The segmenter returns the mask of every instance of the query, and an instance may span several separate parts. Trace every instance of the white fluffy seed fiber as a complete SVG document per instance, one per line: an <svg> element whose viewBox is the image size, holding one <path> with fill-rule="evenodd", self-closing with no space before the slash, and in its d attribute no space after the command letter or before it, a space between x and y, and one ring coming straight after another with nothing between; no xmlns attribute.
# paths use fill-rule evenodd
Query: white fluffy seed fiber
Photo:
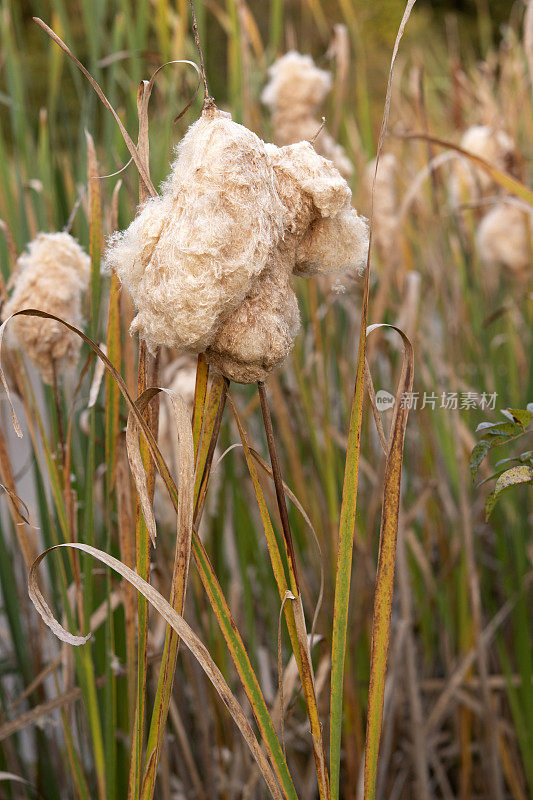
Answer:
<svg viewBox="0 0 533 800"><path fill-rule="evenodd" d="M287 145L303 140L314 141L317 152L332 161L343 176L349 179L353 173L353 168L344 150L323 127L317 137L321 125L320 110L331 88L331 78L330 73L317 67L309 55L303 55L295 51L290 51L276 61L268 70L269 80L261 96L262 102L271 110L275 140L278 145Z"/></svg>
<svg viewBox="0 0 533 800"><path fill-rule="evenodd" d="M148 200L128 230L111 239L106 260L129 290L138 312L131 331L139 331L152 350L161 345L196 352L203 351L212 341L217 328L247 295L253 281L264 269L271 251L282 234L281 206L274 189L274 175L263 145L256 135L242 126L233 123L228 115L217 110L206 111L189 130L177 149L177 156L160 197Z"/></svg>
<svg viewBox="0 0 533 800"><path fill-rule="evenodd" d="M263 143L255 134L231 120L230 115L208 108L185 135L160 198L151 199L141 209L129 228L111 239L105 260L129 289L138 312L132 325L153 351L161 345L190 353L206 352L207 360L231 380L246 383L262 380L287 357L299 327L298 304L289 280L294 271L301 274L364 268L368 243L367 224L350 206L351 190L334 165L319 155L307 141L281 148Z"/></svg>
<svg viewBox="0 0 533 800"><path fill-rule="evenodd" d="M28 249L18 259L15 272L14 291L2 310L2 320L18 311L33 308L53 314L78 327L82 324L81 302L83 293L88 287L90 275L90 259L73 237L64 232L49 234L41 233L28 245ZM40 371L45 382L51 385L54 377L54 366L58 374L76 365L82 340L58 322L37 317L21 316L14 319L8 326L8 334L13 345L18 345Z"/></svg>
<svg viewBox="0 0 533 800"><path fill-rule="evenodd" d="M483 263L493 278L489 283L494 284L497 278L497 270L502 268L508 272L511 276L520 280L525 279L531 274L532 266L533 240L533 219L531 214L523 208L515 204L501 202L494 206L483 218L478 228L476 237L479 254Z"/></svg>
<svg viewBox="0 0 533 800"><path fill-rule="evenodd" d="M514 174L518 159L515 143L505 131L487 126L471 126L463 135L460 142L461 148L485 160L498 169ZM454 160L449 185L449 194L451 206L456 207L465 202L476 202L498 191L498 187L491 177L488 172L476 166L465 158L461 157Z"/></svg>

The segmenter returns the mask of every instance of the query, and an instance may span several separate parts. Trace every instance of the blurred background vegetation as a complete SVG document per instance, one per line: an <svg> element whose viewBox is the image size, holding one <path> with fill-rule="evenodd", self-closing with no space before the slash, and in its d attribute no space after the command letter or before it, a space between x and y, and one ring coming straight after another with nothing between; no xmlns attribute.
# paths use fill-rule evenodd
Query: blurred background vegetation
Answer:
<svg viewBox="0 0 533 800"><path fill-rule="evenodd" d="M390 133L385 148L399 159L398 206L404 209L396 253L374 256L369 321L403 324L415 343L415 392L496 392L495 409L417 409L411 413L406 442L399 560L379 783L380 798L528 800L533 794L533 668L531 496L529 486L506 496L487 523L483 509L489 487L472 485L469 464L479 422L502 420L499 409L524 407L533 397L531 284L501 269L491 286L474 238L483 208L454 209L448 193L449 164L428 171L428 163L441 151L426 142L401 139L404 133L429 133L457 144L469 124L498 124L512 136L523 161L521 179L531 187L533 111L522 28L523 2L418 0L402 43L393 92ZM196 59L186 0L0 0L0 216L4 224L0 245L1 273L8 282L14 258L39 231L61 230L72 216L72 233L88 247L86 129L93 136L102 176L118 171L129 159L118 128L77 69L31 20L40 15L64 40L100 84L135 140L137 84L171 59ZM259 99L269 65L288 48L311 54L320 66L333 72L334 89L326 113L329 125L341 96L338 137L354 164L354 206L369 215L370 201L363 174L376 149L392 48L404 6L400 0L205 0L195 4L210 87L217 103L268 141L273 125ZM331 631L333 568L360 310L360 286L347 278L345 287L298 282L304 327L289 363L271 379L272 407L285 478L308 512L323 550L320 556L295 508L290 511L304 583L307 616L312 619L324 567L326 592L316 631L328 642ZM3 726L73 686L56 671L34 695L24 691L58 651L54 639L32 635L38 624L26 598L26 578L13 523L2 509L0 564L4 615L0 683L0 760L2 768L25 775L47 799L76 795L56 711L39 714L8 736ZM221 462L204 533L206 546L271 702L277 689L276 647L279 606L243 456L237 449ZM181 717L171 719L157 793L160 798L240 797L254 770L238 736L187 653L180 662L175 694ZM342 790L345 798L359 797L369 670L369 647L383 471L380 446L369 409L365 410L346 681ZM118 553L116 506L103 490L104 440L101 398L87 433L88 373L76 397L68 382L61 388L65 414L73 408L72 461L80 537L85 536L89 481L95 485L93 542ZM173 120L194 93L197 75L187 65L169 65L159 74L150 107L151 176L156 187L167 174L173 147L200 111L200 98L176 125ZM107 764L110 797L125 798L129 763L123 610L113 611L115 639L110 650L107 628L97 630L92 644L97 678L115 669L118 755ZM16 485L31 485L33 519L39 519L38 550L51 543L58 515L39 444L17 456ZM315 797L303 704L297 696L290 704L285 736L298 790L305 799ZM186 613L233 686L238 682L195 574ZM72 714L76 743L91 796L96 796L98 766L83 700ZM393 340L383 336L370 347L374 386L394 391L400 357ZM257 448L265 452L256 399L250 388L234 387L235 400ZM118 227L129 225L136 208L137 176L132 165L120 175ZM175 532L163 522L154 563L155 578L166 594ZM348 86L338 95L338 53L331 47L335 24L346 25L350 45ZM112 195L119 177L101 179L104 235L113 229ZM87 615L108 597L106 582L84 564L86 583L92 587ZM52 395L43 391L44 439L56 436ZM315 648L317 672L327 686L328 646ZM239 439L229 414L222 427L222 449ZM516 453L505 444L479 475L489 479L497 460ZM149 656L156 664L162 639L155 623ZM97 710L104 725L109 697L100 693ZM2 426L13 450L9 417L3 402ZM51 587L60 583L53 558L47 568ZM4 796L32 796L29 790L10 787ZM320 694L322 715L328 714L328 690ZM249 797L264 797L263 787L252 783ZM56 591L55 608L60 618L62 605ZM105 341L104 312L98 335Z"/></svg>

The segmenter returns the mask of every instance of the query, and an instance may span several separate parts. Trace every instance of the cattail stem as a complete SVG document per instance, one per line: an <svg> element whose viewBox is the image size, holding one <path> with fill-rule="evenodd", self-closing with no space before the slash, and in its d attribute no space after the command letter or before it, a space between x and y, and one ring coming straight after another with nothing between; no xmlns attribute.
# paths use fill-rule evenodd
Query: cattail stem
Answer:
<svg viewBox="0 0 533 800"><path fill-rule="evenodd" d="M318 137L324 128L326 123L326 117L322 115L321 122L321 123L318 129L314 135L310 140L310 144L314 145Z"/></svg>
<svg viewBox="0 0 533 800"><path fill-rule="evenodd" d="M299 584L297 574L295 557L285 497L282 474L276 447L275 440L265 384L262 382L258 382L258 389L267 442L270 458L278 506L287 553L291 577L294 579L294 586L291 586L292 591L299 596Z"/></svg>
<svg viewBox="0 0 533 800"><path fill-rule="evenodd" d="M199 34L193 0L189 0L192 18L193 32L195 42L199 55L201 69L205 93L204 104L208 104L211 100L208 87L203 55Z"/></svg>
<svg viewBox="0 0 533 800"><path fill-rule="evenodd" d="M57 370L55 361L52 361L53 393L56 413L61 461L62 466L65 458L66 450L61 402L58 379Z"/></svg>
<svg viewBox="0 0 533 800"><path fill-rule="evenodd" d="M207 485L209 478L213 459L218 440L223 413L225 406L229 381L225 379L214 424L205 463L199 488L193 517L194 525L198 526L200 521L206 494Z"/></svg>

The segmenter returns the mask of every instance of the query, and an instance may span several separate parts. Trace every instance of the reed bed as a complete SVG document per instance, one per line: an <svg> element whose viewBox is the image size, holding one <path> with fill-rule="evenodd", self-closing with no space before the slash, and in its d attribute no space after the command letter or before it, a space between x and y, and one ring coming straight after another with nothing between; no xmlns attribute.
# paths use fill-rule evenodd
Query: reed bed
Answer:
<svg viewBox="0 0 533 800"><path fill-rule="evenodd" d="M0 7L0 260L2 392L0 438L0 796L116 800L247 798L434 800L525 800L533 794L533 671L530 402L533 398L531 261L532 13L517 2L507 13L479 2L471 24L402 2L210 2L186 2L106 0L20 4L3 0ZM151 209L170 203L157 191L169 172L173 148L202 113L204 90L215 98L221 127L245 142L263 202L224 235L222 251L241 266L220 316L198 333L194 315L174 331L171 305L149 306L154 287L135 283L154 255ZM284 161L292 194L273 196L266 160L285 150L330 156L342 203L327 209ZM47 295L66 286L61 259L52 255L57 280L37 257L43 234L74 249L80 267L56 306ZM206 192L188 179L190 229L179 258L194 258L195 205ZM283 101L280 63L294 67L300 94ZM169 336L130 336L130 324L144 335L163 306ZM250 240L269 234L269 281L260 275L266 257ZM364 267L364 224L351 208L371 220L370 258ZM205 166L222 197L228 164L218 174L210 161ZM253 362L247 337L253 323L260 332ZM272 314L282 295L290 310ZM201 213L211 220L218 204Z"/></svg>

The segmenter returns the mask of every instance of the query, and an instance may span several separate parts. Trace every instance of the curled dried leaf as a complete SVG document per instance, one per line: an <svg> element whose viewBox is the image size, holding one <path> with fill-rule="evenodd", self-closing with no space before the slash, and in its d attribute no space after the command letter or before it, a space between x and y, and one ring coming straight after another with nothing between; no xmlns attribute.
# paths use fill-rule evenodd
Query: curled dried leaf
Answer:
<svg viewBox="0 0 533 800"><path fill-rule="evenodd" d="M46 625L63 641L76 645L84 644L90 636L75 636L68 631L57 621L39 589L37 581L37 571L40 564L49 553L60 548L73 548L88 554L112 569L137 589L176 632L195 657L224 703L242 734L254 757L275 800L282 800L283 796L267 759L255 736L242 708L231 691L204 644L185 621L158 592L135 572L117 559L98 549L82 543L72 542L57 545L41 553L34 562L30 570L28 588L31 599Z"/></svg>

